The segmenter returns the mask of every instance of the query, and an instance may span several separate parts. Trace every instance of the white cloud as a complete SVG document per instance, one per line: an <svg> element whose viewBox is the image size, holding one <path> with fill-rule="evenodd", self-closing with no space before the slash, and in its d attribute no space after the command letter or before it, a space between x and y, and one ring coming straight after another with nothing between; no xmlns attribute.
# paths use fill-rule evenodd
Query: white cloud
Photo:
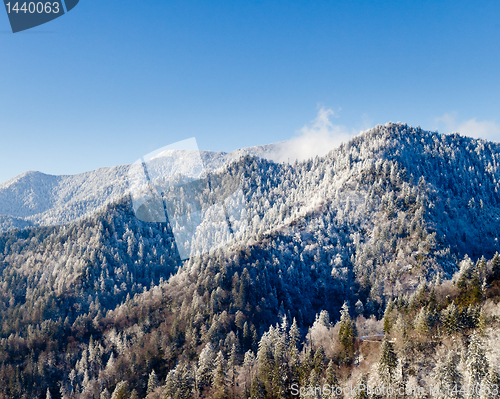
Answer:
<svg viewBox="0 0 500 399"><path fill-rule="evenodd" d="M492 141L500 141L500 126L493 121L479 121L475 118L461 122L457 122L457 115L454 111L453 113L446 113L442 116L434 120L440 126L444 126L447 132L457 132L463 135L475 138L479 138Z"/></svg>
<svg viewBox="0 0 500 399"><path fill-rule="evenodd" d="M295 136L291 140L281 143L278 150L268 157L278 162L288 161L303 160L315 157L316 155L323 156L333 149L339 146L341 143L346 142L359 132L340 125L334 125L330 119L337 116L333 110L322 107L319 110L316 118L309 124L300 129Z"/></svg>

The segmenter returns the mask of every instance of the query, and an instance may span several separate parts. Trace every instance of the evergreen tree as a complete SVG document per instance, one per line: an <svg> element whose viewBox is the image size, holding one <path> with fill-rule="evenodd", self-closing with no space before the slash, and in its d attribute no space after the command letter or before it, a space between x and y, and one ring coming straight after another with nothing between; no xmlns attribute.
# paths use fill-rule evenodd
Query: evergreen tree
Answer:
<svg viewBox="0 0 500 399"><path fill-rule="evenodd" d="M297 324L296 320L294 317L292 325L289 332L288 349L290 354L297 351L297 344L299 340L300 336L300 333Z"/></svg>
<svg viewBox="0 0 500 399"><path fill-rule="evenodd" d="M473 387L480 386L483 380L489 372L489 366L483 341L479 334L477 332L473 332L470 337L466 362L466 367L469 379L469 386Z"/></svg>
<svg viewBox="0 0 500 399"><path fill-rule="evenodd" d="M321 325L328 327L330 327L330 319L329 314L326 310L322 310L316 318L316 323L318 323Z"/></svg>
<svg viewBox="0 0 500 399"><path fill-rule="evenodd" d="M426 339L428 336L430 332L430 327L429 314L426 307L425 306L420 309L420 310L416 317L415 316L414 325L415 330L422 338Z"/></svg>
<svg viewBox="0 0 500 399"><path fill-rule="evenodd" d="M250 349L252 344L252 338L250 332L250 330L248 326L248 322L246 321L245 320L243 327L243 344L245 348L246 349Z"/></svg>
<svg viewBox="0 0 500 399"><path fill-rule="evenodd" d="M332 359L331 361L330 359L328 366L326 370L325 384L329 386L331 390L335 390L335 388L339 387L339 384L337 375L335 370L336 366ZM338 395L334 395L337 396L338 398Z"/></svg>
<svg viewBox="0 0 500 399"><path fill-rule="evenodd" d="M289 377L288 373L287 338L287 328L286 317L285 317L281 327L277 325L275 329L271 330L271 341L273 348L273 354L274 360L272 374L272 390L275 395L279 397L284 396Z"/></svg>
<svg viewBox="0 0 500 399"><path fill-rule="evenodd" d="M324 365L325 355L323 348L320 345L315 352L313 361L313 365L315 372L316 370L317 375L321 375L323 370Z"/></svg>
<svg viewBox="0 0 500 399"><path fill-rule="evenodd" d="M453 302L445 309L444 309L442 313L443 317L443 323L447 333L450 335L452 335L459 331L459 314L454 302Z"/></svg>
<svg viewBox="0 0 500 399"><path fill-rule="evenodd" d="M478 316L477 327L477 331L480 336L484 336L486 335L486 331L487 319L486 313L483 308L481 308Z"/></svg>
<svg viewBox="0 0 500 399"><path fill-rule="evenodd" d="M264 399L266 396L266 390L264 385L260 379L258 374L255 374L252 380L250 392L250 399Z"/></svg>
<svg viewBox="0 0 500 399"><path fill-rule="evenodd" d="M274 327L271 326L268 332L264 333L258 345L258 350L256 358L258 366L259 373L259 382L263 384L267 392L272 392L272 386L274 367L275 364L274 359L271 342L271 336L273 335Z"/></svg>
<svg viewBox="0 0 500 399"><path fill-rule="evenodd" d="M380 357L378 365L378 369L379 375L384 382L389 385L393 382L394 376L394 372L398 364L398 359L392 342L386 337L385 337L382 343Z"/></svg>
<svg viewBox="0 0 500 399"><path fill-rule="evenodd" d="M434 370L434 380L438 385L440 398L447 399L458 399L463 398L463 392L462 388L463 380L459 368L460 356L453 350L449 350L444 359L439 359Z"/></svg>
<svg viewBox="0 0 500 399"><path fill-rule="evenodd" d="M460 268L458 272L457 279L457 285L461 290L465 290L467 288L467 284L471 277L474 270L474 265L468 255L465 255L464 259L460 262L459 267Z"/></svg>
<svg viewBox="0 0 500 399"><path fill-rule="evenodd" d="M116 386L111 396L111 399L129 399L129 393L130 393L129 389L129 385L127 381L120 381Z"/></svg>
<svg viewBox="0 0 500 399"><path fill-rule="evenodd" d="M164 399L172 398L175 394L179 388L180 384L180 383L176 369L173 369L168 372L165 383L164 395Z"/></svg>
<svg viewBox="0 0 500 399"><path fill-rule="evenodd" d="M393 302L394 301L390 300L389 301L384 312L383 321L384 334L389 334L392 326L391 313L393 309Z"/></svg>
<svg viewBox="0 0 500 399"><path fill-rule="evenodd" d="M291 383L297 383L300 378L300 363L299 354L297 346L298 340L299 342L300 335L295 318L294 317L292 325L289 332L288 349L289 357L290 377Z"/></svg>
<svg viewBox="0 0 500 399"><path fill-rule="evenodd" d="M362 302L359 298L355 305L356 314L359 315L363 315L364 311L364 307Z"/></svg>
<svg viewBox="0 0 500 399"><path fill-rule="evenodd" d="M209 341L205 346L199 355L197 372L196 375L197 380L196 383L198 389L201 390L206 386L210 385L212 381L212 374L213 370L215 353L212 345Z"/></svg>
<svg viewBox="0 0 500 399"><path fill-rule="evenodd" d="M147 394L149 394L154 391L160 386L158 378L154 370L150 373L148 380L147 389Z"/></svg>
<svg viewBox="0 0 500 399"><path fill-rule="evenodd" d="M499 376L497 372L494 367L490 367L488 373L483 380L479 391L480 399L491 399L499 397L497 391L499 386L500 380Z"/></svg>
<svg viewBox="0 0 500 399"><path fill-rule="evenodd" d="M369 399L368 390L368 379L367 374L363 373L357 382L356 386L356 390L355 399Z"/></svg>
<svg viewBox="0 0 500 399"><path fill-rule="evenodd" d="M227 397L227 381L226 366L224 357L222 351L219 351L215 360L212 381L213 379L213 394L214 398L222 399Z"/></svg>
<svg viewBox="0 0 500 399"><path fill-rule="evenodd" d="M355 338L357 333L355 324L352 320L349 314L349 310L348 306L345 301L341 309L341 313L339 333L339 340L341 344L342 348L341 359L340 359L342 363L350 365L353 362L355 353L355 346L354 348Z"/></svg>
<svg viewBox="0 0 500 399"><path fill-rule="evenodd" d="M492 277L493 280L499 280L500 278L500 256L498 252L496 252L491 261Z"/></svg>
<svg viewBox="0 0 500 399"><path fill-rule="evenodd" d="M479 271L476 269L473 273L472 278L469 282L467 287L468 295L468 301L473 304L475 304L479 303L482 298L483 293L482 286L482 281L480 277Z"/></svg>
<svg viewBox="0 0 500 399"><path fill-rule="evenodd" d="M301 398L306 398L319 399L321 398L320 393L320 384L319 377L317 373L313 368L309 376L306 387L305 395L301 395Z"/></svg>
<svg viewBox="0 0 500 399"><path fill-rule="evenodd" d="M228 367L230 379L230 384L232 392L231 391L233 398L235 395L234 391L236 384L237 373L236 369L237 363L236 365L237 359L236 360L237 353L236 344L233 344L231 350L230 356L228 364Z"/></svg>

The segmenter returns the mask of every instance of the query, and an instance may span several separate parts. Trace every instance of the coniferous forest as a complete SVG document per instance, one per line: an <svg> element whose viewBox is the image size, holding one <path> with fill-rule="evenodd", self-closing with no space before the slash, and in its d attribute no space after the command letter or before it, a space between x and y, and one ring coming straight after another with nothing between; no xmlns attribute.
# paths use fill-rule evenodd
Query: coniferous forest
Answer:
<svg viewBox="0 0 500 399"><path fill-rule="evenodd" d="M246 200L246 231L227 244L182 261L169 222L147 223L136 218L128 194L74 223L53 226L14 228L0 234L0 398L52 399L283 398L386 398L493 398L499 395L500 359L500 145L494 142L424 131L401 123L376 126L323 156L289 165L246 155L210 173L199 201L209 201L212 195L237 181ZM168 199L182 208L183 196ZM385 389L350 390L353 385Z"/></svg>

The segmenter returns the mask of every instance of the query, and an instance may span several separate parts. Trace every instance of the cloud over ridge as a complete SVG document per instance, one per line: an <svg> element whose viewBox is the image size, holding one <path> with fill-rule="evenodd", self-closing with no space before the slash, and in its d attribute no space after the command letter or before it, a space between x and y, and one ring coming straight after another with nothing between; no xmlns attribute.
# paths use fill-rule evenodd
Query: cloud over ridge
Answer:
<svg viewBox="0 0 500 399"><path fill-rule="evenodd" d="M353 129L348 129L346 126L333 124L330 118L338 116L332 109L321 107L315 119L301 128L292 139L281 143L280 148L267 157L279 162L292 162L296 160L300 161L319 156L323 156L333 149L339 146L340 144L349 140L355 135L359 133Z"/></svg>

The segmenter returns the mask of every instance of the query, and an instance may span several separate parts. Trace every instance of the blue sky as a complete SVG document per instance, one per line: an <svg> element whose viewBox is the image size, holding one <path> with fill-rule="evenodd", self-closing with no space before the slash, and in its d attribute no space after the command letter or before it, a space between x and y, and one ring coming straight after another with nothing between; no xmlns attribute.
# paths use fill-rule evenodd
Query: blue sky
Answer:
<svg viewBox="0 0 500 399"><path fill-rule="evenodd" d="M353 134L381 123L400 121L444 132L459 130L467 134L500 140L500 2L428 1L178 1L80 0L80 4L65 16L24 33L11 34L6 12L0 9L0 182L28 170L54 174L71 174L106 166L131 163L142 155L168 144L195 136L201 149L229 151L238 148L287 140L313 128L324 115L328 115L331 135Z"/></svg>

